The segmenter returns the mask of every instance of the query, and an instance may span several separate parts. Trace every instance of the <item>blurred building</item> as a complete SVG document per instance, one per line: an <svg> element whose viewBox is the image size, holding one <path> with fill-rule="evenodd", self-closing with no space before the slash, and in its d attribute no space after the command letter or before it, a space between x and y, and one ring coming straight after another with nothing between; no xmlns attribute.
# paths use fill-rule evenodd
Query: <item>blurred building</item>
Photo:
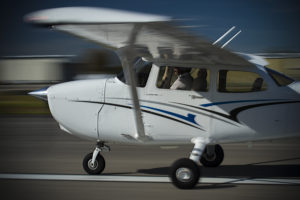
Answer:
<svg viewBox="0 0 300 200"><path fill-rule="evenodd" d="M0 58L0 84L51 84L76 79L96 78L100 74L118 74L122 69L118 56L113 52L105 50L90 50L82 55L76 56L69 55L67 56L24 56L4 57ZM279 71L297 80L300 80L300 53L288 53L286 54L258 54L266 58L269 63L269 67Z"/></svg>
<svg viewBox="0 0 300 200"><path fill-rule="evenodd" d="M81 75L81 77L85 77L84 75L107 73L110 74L118 74L121 70L121 65L117 56L115 53L105 50L91 50L79 56L65 55L22 56L9 56L0 58L0 83L4 84L45 83L51 83L65 81L74 79L76 76Z"/></svg>
<svg viewBox="0 0 300 200"><path fill-rule="evenodd" d="M2 57L0 60L0 83L5 84L13 84L34 83L39 83L58 82L64 80L63 63L67 62L70 56L15 56L13 57Z"/></svg>

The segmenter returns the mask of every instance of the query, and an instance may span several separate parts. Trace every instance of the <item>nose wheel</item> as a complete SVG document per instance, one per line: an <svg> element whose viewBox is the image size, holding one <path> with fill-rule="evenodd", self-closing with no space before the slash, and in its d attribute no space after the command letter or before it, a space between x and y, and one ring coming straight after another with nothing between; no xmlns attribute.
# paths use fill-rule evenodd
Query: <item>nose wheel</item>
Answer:
<svg viewBox="0 0 300 200"><path fill-rule="evenodd" d="M98 154L94 162L92 162L93 154L93 152L86 155L83 161L83 167L86 172L91 175L101 174L103 171L105 167L105 161L102 155L100 154Z"/></svg>
<svg viewBox="0 0 300 200"><path fill-rule="evenodd" d="M103 157L100 153L102 151L110 151L110 147L106 145L102 142L98 142L96 147L94 151L86 155L84 159L83 160L83 167L86 172L91 175L101 174L103 171L105 167L105 161Z"/></svg>

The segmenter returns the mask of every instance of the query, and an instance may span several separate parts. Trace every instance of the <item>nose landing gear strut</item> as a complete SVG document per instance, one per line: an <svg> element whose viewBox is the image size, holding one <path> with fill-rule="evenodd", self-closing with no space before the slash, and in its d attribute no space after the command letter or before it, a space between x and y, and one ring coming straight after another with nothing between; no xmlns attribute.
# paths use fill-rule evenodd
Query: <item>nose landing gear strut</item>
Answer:
<svg viewBox="0 0 300 200"><path fill-rule="evenodd" d="M86 155L84 159L83 160L83 167L85 171L89 174L93 175L100 174L102 173L105 167L105 161L103 157L100 153L102 151L110 151L110 147L104 144L104 142L98 142L94 151Z"/></svg>

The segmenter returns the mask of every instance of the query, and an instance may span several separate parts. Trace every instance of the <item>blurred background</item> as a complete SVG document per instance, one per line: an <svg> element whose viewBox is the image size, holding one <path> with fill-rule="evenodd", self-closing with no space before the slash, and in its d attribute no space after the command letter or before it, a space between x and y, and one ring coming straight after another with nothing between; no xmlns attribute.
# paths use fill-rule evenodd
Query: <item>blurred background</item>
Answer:
<svg viewBox="0 0 300 200"><path fill-rule="evenodd" d="M180 26L184 26L195 34L205 38L212 43L231 27L236 26L237 31L241 29L242 33L225 48L237 52L253 53L265 57L269 63L269 67L277 70L295 79L300 81L300 31L297 19L300 19L300 1L292 0L283 1L279 0L262 0L242 1L230 0L226 1L216 0L206 1L182 0L154 0L148 1L126 0L72 0L60 1L54 0L50 1L46 0L42 1L34 0L23 1L11 0L2 0L0 8L0 114L50 114L46 103L27 95L27 92L58 83L72 80L96 78L104 74L118 74L121 70L121 65L118 56L113 52L105 49L90 42L48 29L42 29L28 25L23 20L24 15L37 10L57 7L76 6L87 6L104 7L171 16L175 19ZM224 41L228 40L233 35L229 35Z"/></svg>
<svg viewBox="0 0 300 200"><path fill-rule="evenodd" d="M5 56L0 58L0 114L50 114L47 104L31 96L27 95L28 92L59 83L67 81L83 79L93 79L101 77L104 74L118 74L122 69L121 65L117 56L115 53L107 50L94 50L88 49L84 54L76 56L74 55L51 55Z"/></svg>

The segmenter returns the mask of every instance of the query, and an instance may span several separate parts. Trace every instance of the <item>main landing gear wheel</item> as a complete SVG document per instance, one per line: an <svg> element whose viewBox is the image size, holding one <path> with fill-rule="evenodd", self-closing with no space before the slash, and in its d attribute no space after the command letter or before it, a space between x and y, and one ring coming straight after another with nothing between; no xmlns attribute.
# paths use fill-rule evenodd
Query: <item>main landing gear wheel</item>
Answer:
<svg viewBox="0 0 300 200"><path fill-rule="evenodd" d="M204 152L200 160L203 166L208 167L215 167L219 166L222 162L224 158L224 152L221 146L217 144L218 145L210 146L210 147L208 146L206 147ZM211 152L210 153L208 148L212 148Z"/></svg>
<svg viewBox="0 0 300 200"><path fill-rule="evenodd" d="M178 160L171 166L170 175L172 182L177 188L184 189L191 189L198 183L200 176L200 169L199 167L194 161L187 158L183 158Z"/></svg>
<svg viewBox="0 0 300 200"><path fill-rule="evenodd" d="M90 153L86 155L83 161L83 167L86 172L91 175L101 174L103 171L105 167L105 161L102 155L99 153L96 158L94 164L92 162L93 153Z"/></svg>

